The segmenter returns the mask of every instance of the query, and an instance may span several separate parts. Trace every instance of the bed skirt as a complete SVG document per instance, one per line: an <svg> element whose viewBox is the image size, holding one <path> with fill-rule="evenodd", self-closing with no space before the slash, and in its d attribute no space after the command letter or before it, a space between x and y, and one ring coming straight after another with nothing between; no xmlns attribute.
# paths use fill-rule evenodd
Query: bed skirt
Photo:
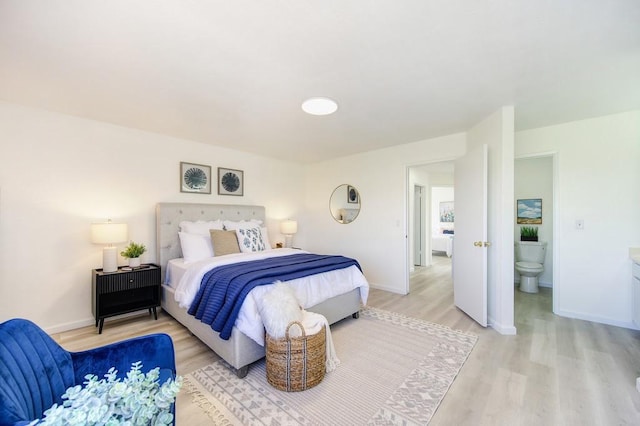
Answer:
<svg viewBox="0 0 640 426"><path fill-rule="evenodd" d="M186 309L180 307L175 300L172 288L162 284L162 308L191 332L235 369L240 372L249 365L265 356L265 348L257 343L234 327L228 340L221 339L218 333L212 330L210 326L201 322L194 317L188 314ZM356 288L350 292L336 296L305 310L321 314L327 318L328 322L332 324L342 319L358 313L361 306L360 289Z"/></svg>

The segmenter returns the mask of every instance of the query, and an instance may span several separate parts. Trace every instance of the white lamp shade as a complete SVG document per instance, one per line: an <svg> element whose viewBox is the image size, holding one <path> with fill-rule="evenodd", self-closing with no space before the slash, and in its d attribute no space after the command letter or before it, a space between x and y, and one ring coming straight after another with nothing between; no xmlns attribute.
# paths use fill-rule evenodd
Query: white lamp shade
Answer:
<svg viewBox="0 0 640 426"><path fill-rule="evenodd" d="M287 235L292 235L296 233L297 233L297 221L293 220L286 220L280 223L280 230L282 234Z"/></svg>
<svg viewBox="0 0 640 426"><path fill-rule="evenodd" d="M91 225L91 242L98 244L110 244L128 241L128 230L126 224L107 222L105 223L95 223Z"/></svg>

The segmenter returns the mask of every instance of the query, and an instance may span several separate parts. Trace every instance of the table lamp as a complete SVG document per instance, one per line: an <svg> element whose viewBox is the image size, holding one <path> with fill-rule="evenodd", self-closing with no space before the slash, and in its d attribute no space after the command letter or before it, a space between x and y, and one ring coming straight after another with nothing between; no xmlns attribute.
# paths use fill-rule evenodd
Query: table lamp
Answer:
<svg viewBox="0 0 640 426"><path fill-rule="evenodd" d="M285 235L285 247L292 248L292 238L293 234L297 233L297 221L293 220L286 220L280 223L280 229L281 233Z"/></svg>
<svg viewBox="0 0 640 426"><path fill-rule="evenodd" d="M118 270L117 259L117 249L113 244L127 241L128 237L128 230L126 224L114 223L110 221L103 223L95 223L91 225L91 241L96 244L107 244L103 249L103 272L114 272Z"/></svg>

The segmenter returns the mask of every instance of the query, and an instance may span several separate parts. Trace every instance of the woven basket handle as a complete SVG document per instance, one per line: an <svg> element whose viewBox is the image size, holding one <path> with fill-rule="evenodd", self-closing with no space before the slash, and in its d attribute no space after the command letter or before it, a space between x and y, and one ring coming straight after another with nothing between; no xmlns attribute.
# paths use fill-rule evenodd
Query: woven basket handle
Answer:
<svg viewBox="0 0 640 426"><path fill-rule="evenodd" d="M289 323L286 329L285 336L286 339L289 340L289 330L292 325L298 325L300 329L302 334L301 338L306 338L306 335L305 330L302 324L298 321L294 321L290 323Z"/></svg>

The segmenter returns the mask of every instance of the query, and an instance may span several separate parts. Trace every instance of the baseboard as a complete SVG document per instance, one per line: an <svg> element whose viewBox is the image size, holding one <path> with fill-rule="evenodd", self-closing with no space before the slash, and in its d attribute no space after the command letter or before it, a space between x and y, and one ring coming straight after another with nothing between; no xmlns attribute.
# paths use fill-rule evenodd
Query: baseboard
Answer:
<svg viewBox="0 0 640 426"><path fill-rule="evenodd" d="M83 320L78 321L70 322L49 327L45 328L44 331L48 334L54 334L76 329L93 325L95 326L95 318Z"/></svg>
<svg viewBox="0 0 640 426"><path fill-rule="evenodd" d="M92 319L88 319L72 322L66 323L44 328L44 331L48 334L54 334L85 327L90 326L95 326L95 318L90 318ZM105 319L105 322L112 318L125 318L135 316L140 314L144 309L119 315ZM157 309L159 313L162 308L158 307ZM97 333L97 327L96 330Z"/></svg>
<svg viewBox="0 0 640 426"><path fill-rule="evenodd" d="M388 287L383 285L369 283L370 288L381 290L396 294L405 295L407 294L405 293L399 292L397 288Z"/></svg>
<svg viewBox="0 0 640 426"><path fill-rule="evenodd" d="M496 322L491 318L489 318L488 321L488 326L497 331L499 334L504 335L515 335L517 334L517 330L515 326L505 326L501 324Z"/></svg>
<svg viewBox="0 0 640 426"><path fill-rule="evenodd" d="M581 313L569 311L558 311L554 313L560 316L582 320L624 328L636 330L640 330L632 321L620 321L605 317L597 316Z"/></svg>

